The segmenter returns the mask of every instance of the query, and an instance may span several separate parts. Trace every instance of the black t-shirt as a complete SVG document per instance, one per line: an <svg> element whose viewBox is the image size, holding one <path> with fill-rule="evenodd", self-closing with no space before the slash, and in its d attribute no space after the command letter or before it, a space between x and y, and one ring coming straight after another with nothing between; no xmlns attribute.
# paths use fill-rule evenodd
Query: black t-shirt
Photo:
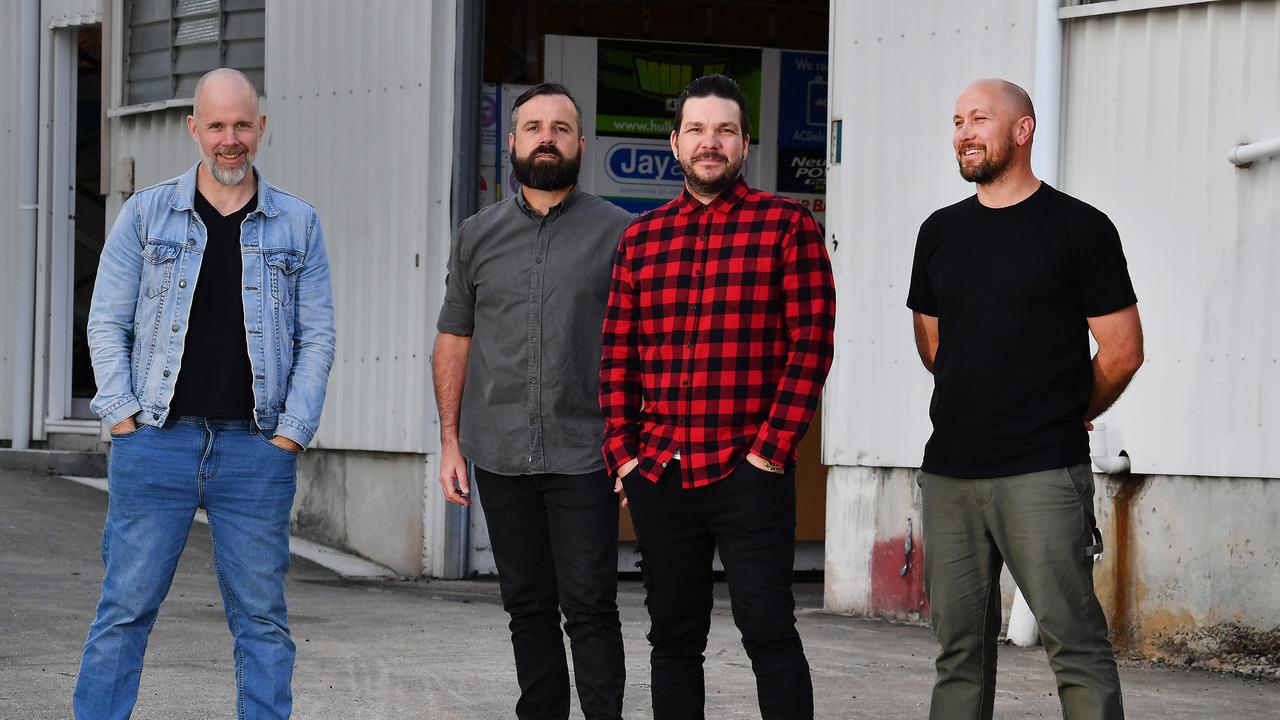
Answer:
<svg viewBox="0 0 1280 720"><path fill-rule="evenodd" d="M256 193L243 207L223 217L197 189L194 205L208 232L207 242L196 284L180 369L170 407L172 414L227 418L248 418L253 416L252 372L248 353L242 291L241 223L257 205Z"/></svg>
<svg viewBox="0 0 1280 720"><path fill-rule="evenodd" d="M975 196L935 212L920 226L907 305L916 312L939 318L939 344L934 365L935 388L930 408L934 431L926 447L922 469L929 473L964 478L1000 477L1088 463L1088 438L1083 422L1093 382L1087 318L1108 314L1136 303L1118 233L1106 214L1043 183L1040 188L1024 201L1006 208L986 208Z"/></svg>

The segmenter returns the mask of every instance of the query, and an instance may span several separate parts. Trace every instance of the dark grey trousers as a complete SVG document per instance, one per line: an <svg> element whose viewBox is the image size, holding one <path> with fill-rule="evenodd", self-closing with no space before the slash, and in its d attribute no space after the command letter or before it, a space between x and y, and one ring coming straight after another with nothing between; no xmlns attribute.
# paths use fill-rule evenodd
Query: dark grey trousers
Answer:
<svg viewBox="0 0 1280 720"><path fill-rule="evenodd" d="M1093 476L1088 465L990 479L958 479L921 472L917 480L922 489L926 587L932 622L941 649L936 662L937 678L932 692L931 720L991 720L996 678L997 641L1001 623L999 578L1005 562L1038 622L1041 637L1056 679L1063 715L1068 720L1119 719L1124 717L1120 685L1105 618L1094 591L1092 574L1094 546Z"/></svg>

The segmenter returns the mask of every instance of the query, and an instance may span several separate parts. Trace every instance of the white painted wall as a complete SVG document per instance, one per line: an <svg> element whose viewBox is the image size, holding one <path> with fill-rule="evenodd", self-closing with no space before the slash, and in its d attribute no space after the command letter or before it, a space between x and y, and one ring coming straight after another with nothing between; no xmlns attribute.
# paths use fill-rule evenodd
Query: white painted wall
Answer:
<svg viewBox="0 0 1280 720"><path fill-rule="evenodd" d="M998 74L1030 89L1034 71L1035 3L1012 0L906 3L881 0L831 4L829 118L842 120L842 161L828 170L828 244L837 286L836 354L823 403L823 462L833 466L918 467L931 427L926 413L933 384L914 351L910 311L905 306L912 255L919 224L934 210L974 192L958 175L949 141L955 96L972 79Z"/></svg>
<svg viewBox="0 0 1280 720"><path fill-rule="evenodd" d="M1235 168L1225 157L1235 144L1280 137L1280 1L1256 0L1245 2L1219 2L1072 20L1067 23L1063 173L1066 190L1108 212L1120 230L1143 316L1148 359L1121 403L1106 416L1112 448L1129 452L1135 473L1280 478L1280 338L1273 316L1280 303L1274 279L1280 268L1280 159L1261 161L1246 169Z"/></svg>

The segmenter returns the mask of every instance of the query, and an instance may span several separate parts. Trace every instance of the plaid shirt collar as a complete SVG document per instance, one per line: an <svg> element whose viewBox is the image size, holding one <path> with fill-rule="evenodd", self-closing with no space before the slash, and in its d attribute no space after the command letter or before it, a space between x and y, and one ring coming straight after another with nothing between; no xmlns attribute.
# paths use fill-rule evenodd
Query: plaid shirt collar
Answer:
<svg viewBox="0 0 1280 720"><path fill-rule="evenodd" d="M691 194L686 185L679 199L679 213L683 215L692 213L703 208L724 215L728 215L740 205L751 190L747 183L740 173L736 180L709 203L705 205Z"/></svg>

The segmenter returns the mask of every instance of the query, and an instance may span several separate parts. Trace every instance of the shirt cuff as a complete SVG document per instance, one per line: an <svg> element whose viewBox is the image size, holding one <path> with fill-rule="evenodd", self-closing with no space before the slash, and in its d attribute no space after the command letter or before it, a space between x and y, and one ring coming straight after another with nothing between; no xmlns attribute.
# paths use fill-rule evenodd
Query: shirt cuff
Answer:
<svg viewBox="0 0 1280 720"><path fill-rule="evenodd" d="M749 451L773 464L784 466L790 461L793 448L794 434L777 431L767 420L757 435Z"/></svg>

